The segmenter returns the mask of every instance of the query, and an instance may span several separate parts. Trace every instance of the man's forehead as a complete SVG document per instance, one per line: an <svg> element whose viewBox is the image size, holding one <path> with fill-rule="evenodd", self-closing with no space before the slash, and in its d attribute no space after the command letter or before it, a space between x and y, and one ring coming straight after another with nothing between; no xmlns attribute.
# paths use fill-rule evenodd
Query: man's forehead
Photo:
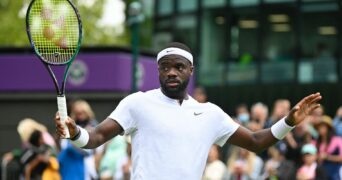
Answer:
<svg viewBox="0 0 342 180"><path fill-rule="evenodd" d="M172 55L167 55L160 59L158 63L158 64L171 63L185 63L190 65L192 63L189 60L184 57L179 55L171 54Z"/></svg>

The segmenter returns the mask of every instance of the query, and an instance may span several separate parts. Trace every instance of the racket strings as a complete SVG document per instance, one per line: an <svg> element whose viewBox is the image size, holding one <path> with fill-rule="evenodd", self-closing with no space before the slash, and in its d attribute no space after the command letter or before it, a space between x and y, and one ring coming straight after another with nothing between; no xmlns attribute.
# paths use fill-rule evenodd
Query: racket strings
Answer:
<svg viewBox="0 0 342 180"><path fill-rule="evenodd" d="M54 0L36 0L34 4L31 7L29 18L29 28L31 35L31 39L36 49L46 62L53 64L64 64L71 60L76 53L79 44L80 30L78 17L73 8L68 1Z"/></svg>

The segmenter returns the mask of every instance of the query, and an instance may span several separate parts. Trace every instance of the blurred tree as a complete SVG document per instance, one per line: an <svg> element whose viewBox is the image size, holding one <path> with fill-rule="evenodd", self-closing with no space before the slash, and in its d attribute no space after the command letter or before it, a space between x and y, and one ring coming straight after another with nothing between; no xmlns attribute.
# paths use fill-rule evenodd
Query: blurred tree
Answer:
<svg viewBox="0 0 342 180"><path fill-rule="evenodd" d="M80 12L84 29L84 38L83 45L92 46L97 46L99 45L104 46L108 45L125 46L129 46L130 43L129 32L127 32L127 28L125 25L125 21L119 22L111 22L107 20L109 19L113 21L121 20L113 16L119 16L124 15L124 9L122 9L122 12L116 12L119 4L125 8L122 0L87 0L85 1L77 1L77 6ZM120 11L120 9L117 10Z"/></svg>
<svg viewBox="0 0 342 180"><path fill-rule="evenodd" d="M27 37L25 25L25 19L21 13L23 8L27 2L26 0L22 1L1 0L0 7L0 20L1 24L0 33L0 46L27 46L29 45L29 41ZM25 10L26 12L27 4L26 6Z"/></svg>
<svg viewBox="0 0 342 180"><path fill-rule="evenodd" d="M83 36L84 34L82 45L85 46L130 46L130 33L125 23L125 0L72 0L78 9L81 16L83 27ZM29 41L27 37L25 25L25 19L26 11L31 0L16 1L4 0L0 0L0 20L1 24L0 33L0 47L8 46L17 46L21 47L25 46L29 46ZM121 3L121 10L117 8ZM118 19L120 21L113 22Z"/></svg>

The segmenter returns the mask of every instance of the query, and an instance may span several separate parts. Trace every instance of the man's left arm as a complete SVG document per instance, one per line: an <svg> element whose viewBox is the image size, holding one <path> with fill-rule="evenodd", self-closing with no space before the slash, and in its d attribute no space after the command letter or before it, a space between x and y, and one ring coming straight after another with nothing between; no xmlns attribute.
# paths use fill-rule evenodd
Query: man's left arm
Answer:
<svg viewBox="0 0 342 180"><path fill-rule="evenodd" d="M320 93L316 93L308 96L304 98L292 108L288 116L280 120L276 123L270 128L261 130L259 131L253 132L242 126L239 127L229 139L228 142L254 152L260 152L285 137L286 134L290 131L298 124L302 122L305 118L307 116L315 109L321 105L317 102L322 99Z"/></svg>

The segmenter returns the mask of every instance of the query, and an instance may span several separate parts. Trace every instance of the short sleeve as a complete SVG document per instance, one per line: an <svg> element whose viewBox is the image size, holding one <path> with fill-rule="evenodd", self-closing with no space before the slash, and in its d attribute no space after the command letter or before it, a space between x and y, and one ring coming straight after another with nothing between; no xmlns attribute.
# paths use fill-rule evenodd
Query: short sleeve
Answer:
<svg viewBox="0 0 342 180"><path fill-rule="evenodd" d="M219 122L217 125L217 134L215 144L216 144L222 147L224 145L231 135L235 133L239 126L239 124L235 122L232 118L221 109L218 107L216 107L218 116L216 117L218 122Z"/></svg>
<svg viewBox="0 0 342 180"><path fill-rule="evenodd" d="M140 92L129 95L122 100L121 101L115 109L109 116L109 118L114 120L118 122L120 124L124 131L124 134L130 134L136 130L137 130L137 125L136 120L133 115L135 110L135 107L137 107L137 103L139 100L139 96Z"/></svg>

